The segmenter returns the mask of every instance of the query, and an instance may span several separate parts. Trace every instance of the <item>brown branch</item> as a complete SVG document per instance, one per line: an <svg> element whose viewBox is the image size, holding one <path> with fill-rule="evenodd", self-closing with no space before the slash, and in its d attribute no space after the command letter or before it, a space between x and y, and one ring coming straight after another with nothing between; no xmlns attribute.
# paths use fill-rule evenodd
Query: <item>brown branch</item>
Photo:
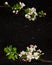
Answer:
<svg viewBox="0 0 52 65"><path fill-rule="evenodd" d="M0 8L9 8L11 6L0 6Z"/></svg>
<svg viewBox="0 0 52 65"><path fill-rule="evenodd" d="M52 60L40 59L41 62L52 63Z"/></svg>

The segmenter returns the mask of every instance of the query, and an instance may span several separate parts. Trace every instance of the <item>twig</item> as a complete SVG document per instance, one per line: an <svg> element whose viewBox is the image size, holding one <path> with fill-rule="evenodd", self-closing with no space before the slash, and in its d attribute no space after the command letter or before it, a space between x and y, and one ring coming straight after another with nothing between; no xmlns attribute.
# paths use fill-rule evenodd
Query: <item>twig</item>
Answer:
<svg viewBox="0 0 52 65"><path fill-rule="evenodd" d="M48 63L52 63L52 60L40 59L40 61Z"/></svg>

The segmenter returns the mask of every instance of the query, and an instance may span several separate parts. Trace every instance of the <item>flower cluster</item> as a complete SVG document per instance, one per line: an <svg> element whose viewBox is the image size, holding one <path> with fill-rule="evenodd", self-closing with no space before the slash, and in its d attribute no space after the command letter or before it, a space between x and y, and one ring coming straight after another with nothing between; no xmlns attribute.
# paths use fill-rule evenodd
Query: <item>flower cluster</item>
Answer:
<svg viewBox="0 0 52 65"><path fill-rule="evenodd" d="M10 6L9 4L8 2L5 2L5 5L9 7L9 5L10 7L13 11L12 12L16 14L18 14L18 12L26 5L24 3L20 2L15 4L14 6Z"/></svg>
<svg viewBox="0 0 52 65"><path fill-rule="evenodd" d="M14 46L13 48L12 45L8 46L5 48L4 49L5 54L6 52L6 57L7 55L9 60L10 59L14 60L18 59L19 56L23 61L26 61L31 62L32 59L39 60L40 56L44 54L45 53L41 53L43 52L39 49L37 50L36 48L38 47L35 45L30 45L30 47L27 47L26 51L22 51L19 53L17 53L17 50Z"/></svg>
<svg viewBox="0 0 52 65"><path fill-rule="evenodd" d="M23 9L25 6L26 5L22 2L16 3L15 5L11 6L7 3L9 2L5 2L5 5L11 8L13 13L18 14L18 12L22 9L24 10L25 14L25 18L26 18L30 21L34 21L36 18L36 16L43 17L47 14L42 11L38 12L37 14L36 10L37 9L33 7L31 8L28 7L28 8Z"/></svg>
<svg viewBox="0 0 52 65"><path fill-rule="evenodd" d="M29 62L31 62L32 59L39 60L37 59L41 58L39 57L45 53L41 53L43 52L39 49L37 50L36 48L38 47L35 45L30 45L30 47L27 47L26 51L21 51L19 55L19 57L20 57L25 60Z"/></svg>
<svg viewBox="0 0 52 65"><path fill-rule="evenodd" d="M18 12L26 5L24 3L20 2L16 4L12 7L13 13L18 14Z"/></svg>
<svg viewBox="0 0 52 65"><path fill-rule="evenodd" d="M37 15L38 15L35 8L33 7L31 8L29 8L25 9L25 14L26 12L25 17L31 21L31 20L34 21L35 20Z"/></svg>

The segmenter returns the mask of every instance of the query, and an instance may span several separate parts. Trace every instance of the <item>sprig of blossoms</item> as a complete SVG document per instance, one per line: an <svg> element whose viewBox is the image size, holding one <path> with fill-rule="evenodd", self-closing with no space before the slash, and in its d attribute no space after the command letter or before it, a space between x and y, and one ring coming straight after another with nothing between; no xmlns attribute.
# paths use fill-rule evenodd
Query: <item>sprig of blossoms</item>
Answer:
<svg viewBox="0 0 52 65"><path fill-rule="evenodd" d="M41 56L42 55L45 53L41 53L43 52L39 49L37 50L36 48L38 47L35 45L30 45L30 47L27 47L26 51L21 51L19 55L19 57L20 57L24 60L29 61L27 62L31 62L32 59L38 60Z"/></svg>
<svg viewBox="0 0 52 65"><path fill-rule="evenodd" d="M13 13L18 14L18 12L26 5L24 3L20 2L16 4L12 7Z"/></svg>
<svg viewBox="0 0 52 65"><path fill-rule="evenodd" d="M11 8L13 13L18 14L19 11L24 7L25 7L25 4L22 2L16 3L15 5L11 6L10 6L8 2L3 3L6 5L4 6L7 6Z"/></svg>
<svg viewBox="0 0 52 65"><path fill-rule="evenodd" d="M22 60L28 62L26 61L31 62L32 59L39 60L39 58L45 53L41 53L43 52L39 49L37 49L37 45L31 45L28 47L27 47L25 51L23 50L19 53L17 53L17 51L16 47L12 47L12 45L8 46L4 48L4 53L5 51L6 55L8 58L9 59L15 60L18 59L19 56Z"/></svg>
<svg viewBox="0 0 52 65"><path fill-rule="evenodd" d="M6 2L3 4L7 7L11 7L8 2Z"/></svg>
<svg viewBox="0 0 52 65"><path fill-rule="evenodd" d="M38 17L38 15L35 8L33 7L31 8L29 8L25 9L25 18L29 19L30 22L32 20L33 22L36 18L37 15Z"/></svg>
<svg viewBox="0 0 52 65"><path fill-rule="evenodd" d="M39 17L43 17L47 14L42 10L39 12L38 13Z"/></svg>
<svg viewBox="0 0 52 65"><path fill-rule="evenodd" d="M5 4L6 6L11 8L13 13L18 14L18 12L22 9L25 11L25 18L27 18L30 22L31 20L34 21L35 20L37 16L42 17L43 17L46 15L45 11L44 13L42 9L41 11L37 13L36 11L36 7L35 9L34 7L30 8L29 7L24 9L22 8L25 7L25 4L22 2L20 2L13 5L15 6L10 6L8 2L5 2Z"/></svg>

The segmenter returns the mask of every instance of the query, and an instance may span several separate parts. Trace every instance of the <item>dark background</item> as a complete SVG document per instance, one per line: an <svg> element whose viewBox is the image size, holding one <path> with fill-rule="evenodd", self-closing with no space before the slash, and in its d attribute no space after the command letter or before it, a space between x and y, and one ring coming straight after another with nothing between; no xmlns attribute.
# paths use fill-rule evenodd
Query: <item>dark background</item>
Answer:
<svg viewBox="0 0 52 65"><path fill-rule="evenodd" d="M2 8L0 7L0 58L1 56L0 60L1 62L0 63L3 64L9 64L7 63L12 64L18 64L19 65L21 63L22 64L26 64L35 65L33 64L37 65L41 65L39 64L46 65L47 64L52 65L51 63L46 64L48 63L43 63L39 61L40 62L36 61L34 64L33 60L31 63L26 63L18 61L13 62L15 61L9 61L6 57L3 51L4 47L5 47L11 44L19 49L17 50L20 51L26 48L26 46L30 45L31 44L35 44L41 49L42 49L45 54L43 57L43 59L52 60L52 1L50 0L0 0L0 5L1 7L5 1L8 1L11 6L15 4L16 2L20 1L25 3L26 5L26 7L35 7L37 9L37 13L38 12L42 10L48 14L46 16L42 18L41 18L36 17L38 18L34 21L30 21L25 18L23 12L22 11L18 13L20 14L17 15L13 14L11 10L8 8Z"/></svg>

